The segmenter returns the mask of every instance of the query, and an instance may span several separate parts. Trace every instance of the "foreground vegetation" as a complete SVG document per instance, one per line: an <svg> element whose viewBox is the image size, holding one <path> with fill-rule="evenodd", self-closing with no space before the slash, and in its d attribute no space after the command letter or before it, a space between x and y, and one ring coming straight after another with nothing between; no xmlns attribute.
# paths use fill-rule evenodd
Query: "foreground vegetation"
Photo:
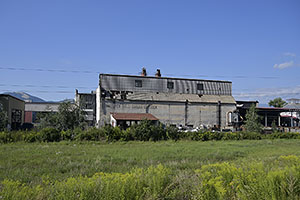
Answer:
<svg viewBox="0 0 300 200"><path fill-rule="evenodd" d="M12 143L0 145L0 195L2 199L300 199L300 189L300 140L270 140L217 141L200 142L193 141L127 142L74 142L32 143Z"/></svg>
<svg viewBox="0 0 300 200"><path fill-rule="evenodd" d="M200 130L196 132L183 132L174 127L165 127L161 124L158 126L152 125L151 121L144 120L140 124L127 128L126 130L122 130L118 127L111 127L110 124L99 129L95 128L83 129L79 128L63 130L51 127L48 127L40 130L38 129L30 131L4 131L0 132L0 143L21 142L19 141L30 142L47 142L70 141L105 141L109 142L118 141L151 141L172 140L176 141L181 140L210 141L208 140L243 140L248 139L252 140L269 139L281 138L294 139L300 139L300 133L294 132L287 133L277 132L275 128L272 134L263 134L259 132L252 132L248 131L244 132L225 132L205 130Z"/></svg>

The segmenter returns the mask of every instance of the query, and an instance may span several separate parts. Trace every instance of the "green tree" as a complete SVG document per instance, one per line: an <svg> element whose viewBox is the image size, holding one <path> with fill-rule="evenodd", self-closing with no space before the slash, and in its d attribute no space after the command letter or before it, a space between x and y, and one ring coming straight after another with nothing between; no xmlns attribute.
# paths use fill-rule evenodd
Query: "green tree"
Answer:
<svg viewBox="0 0 300 200"><path fill-rule="evenodd" d="M7 114L4 110L3 106L0 102L0 131L5 130L7 126L8 120Z"/></svg>
<svg viewBox="0 0 300 200"><path fill-rule="evenodd" d="M51 112L44 113L43 111L43 113L39 112L38 114L37 112L35 123L39 123L39 128L43 129L44 128L52 127L56 127L58 119L57 121L57 113Z"/></svg>
<svg viewBox="0 0 300 200"><path fill-rule="evenodd" d="M84 118L85 114L85 113L78 105L70 103L71 102L64 102L59 105L58 112L56 113L49 113L43 116L40 120L40 127L42 128L49 127L53 127L59 130L64 130L64 131L68 130L72 130L78 127L82 129L86 127L87 125Z"/></svg>
<svg viewBox="0 0 300 200"><path fill-rule="evenodd" d="M256 132L260 133L262 130L262 126L260 122L259 121L259 117L256 111L256 109L255 105L252 105L248 111L247 112L245 117L246 117L245 125L246 131L252 132Z"/></svg>
<svg viewBox="0 0 300 200"><path fill-rule="evenodd" d="M282 100L283 99L279 97L277 98L273 99L275 100L270 100L268 104L270 105L268 106L278 107L282 107L286 105L288 103L286 101Z"/></svg>

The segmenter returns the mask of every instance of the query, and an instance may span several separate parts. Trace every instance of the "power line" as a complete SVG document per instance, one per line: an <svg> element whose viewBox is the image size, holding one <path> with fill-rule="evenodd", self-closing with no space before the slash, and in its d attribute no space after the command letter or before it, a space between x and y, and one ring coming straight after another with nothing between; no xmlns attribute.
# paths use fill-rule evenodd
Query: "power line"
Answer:
<svg viewBox="0 0 300 200"><path fill-rule="evenodd" d="M54 94L52 93L68 94L75 94L75 92L73 91L55 91L39 90L23 90L20 92L33 93L33 92L40 93L50 93ZM14 92L16 91L6 90L2 90L2 92Z"/></svg>
<svg viewBox="0 0 300 200"><path fill-rule="evenodd" d="M23 68L7 67L0 67L1 70L5 70L22 71L32 71L47 72L51 72L68 73L100 73L100 72L84 70L73 70L57 69L50 69L34 68Z"/></svg>
<svg viewBox="0 0 300 200"><path fill-rule="evenodd" d="M0 87L22 87L37 88L71 88L76 89L74 88L83 89L91 89L92 87L79 86L77 87L66 86L58 85L39 85L25 84L27 85L19 84L6 84L0 83Z"/></svg>
<svg viewBox="0 0 300 200"><path fill-rule="evenodd" d="M33 71L42 72L61 73L80 73L95 74L99 74L104 72L85 70L75 70L57 69L53 69L33 68L26 68L6 67L0 67L0 70L20 71ZM272 76L250 76L236 75L232 76L216 75L204 75L206 74L198 75L191 75L181 74L183 75L177 74L165 74L166 76L170 76L193 77L207 77L226 78L245 79L257 78L260 79L279 79L282 77ZM122 74L136 75L138 74L131 73L120 73ZM117 72L110 72L108 73L115 74L121 74L119 73L121 72L115 73Z"/></svg>

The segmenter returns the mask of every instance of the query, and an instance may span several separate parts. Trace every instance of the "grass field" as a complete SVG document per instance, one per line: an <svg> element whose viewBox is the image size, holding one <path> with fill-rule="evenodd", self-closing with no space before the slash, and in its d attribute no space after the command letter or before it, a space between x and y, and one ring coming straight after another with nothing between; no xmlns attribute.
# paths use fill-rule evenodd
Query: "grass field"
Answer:
<svg viewBox="0 0 300 200"><path fill-rule="evenodd" d="M0 145L0 181L7 179L18 181L31 185L40 184L45 177L51 180L63 180L69 177L77 177L81 175L90 177L98 172L119 172L123 173L128 172L134 168L146 168L160 164L174 171L188 171L198 169L203 165L227 161L238 165L241 163L250 163L256 161L268 162L274 160L283 155L295 155L300 156L300 140L287 140L282 139L278 140L211 141L205 142L187 141L137 142L120 142L112 143L90 142L70 142L48 143L18 143L4 144Z"/></svg>

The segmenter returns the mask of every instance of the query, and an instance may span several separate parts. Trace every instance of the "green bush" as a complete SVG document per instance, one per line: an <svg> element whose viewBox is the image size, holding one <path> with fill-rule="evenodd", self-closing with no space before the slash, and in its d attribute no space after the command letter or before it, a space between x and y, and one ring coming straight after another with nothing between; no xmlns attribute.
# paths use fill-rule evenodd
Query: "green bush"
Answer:
<svg viewBox="0 0 300 200"><path fill-rule="evenodd" d="M95 141L99 141L106 137L105 133L102 129L98 129L94 127L92 128L90 128L87 130L80 131L79 134L76 135L75 139L78 140L82 140Z"/></svg>
<svg viewBox="0 0 300 200"><path fill-rule="evenodd" d="M74 132L74 131L70 129L65 131L63 129L61 132L61 139L64 140L69 140L69 141L74 139L74 135L75 137Z"/></svg>
<svg viewBox="0 0 300 200"><path fill-rule="evenodd" d="M132 127L127 128L126 130L122 130L122 135L120 140L125 141L130 141L135 140L134 136L135 132L134 134L134 128Z"/></svg>
<svg viewBox="0 0 300 200"><path fill-rule="evenodd" d="M113 127L109 125L107 125L101 128L101 135L105 136L107 141L111 142L113 141L117 141L121 139L122 139L123 134L121 129L118 127Z"/></svg>
<svg viewBox="0 0 300 200"><path fill-rule="evenodd" d="M251 132L247 131L243 132L226 132L203 130L195 132L181 132L175 127L166 126L164 129L163 124L153 125L151 121L143 120L140 124L136 124L122 131L119 127L114 127L107 125L98 129L94 127L86 130L79 128L64 130L60 131L54 128L44 128L38 132L34 130L30 131L5 131L0 132L0 143L6 143L22 141L27 142L39 142L37 141L51 142L64 140L69 141L75 140L80 141L106 141L110 142L117 141L130 141L134 140L141 141L157 141L170 139L175 141L182 139L198 141L225 140L249 140L272 139L300 139L300 133L294 132L290 132L284 133L280 132L276 132L269 134L263 134L255 132Z"/></svg>
<svg viewBox="0 0 300 200"><path fill-rule="evenodd" d="M276 132L271 134L265 135L265 138L272 139L300 139L300 133L296 132L286 132L288 133L280 132Z"/></svg>
<svg viewBox="0 0 300 200"><path fill-rule="evenodd" d="M56 142L61 140L61 136L60 131L54 128L45 128L40 131L40 137L41 141L46 142L53 142L57 141Z"/></svg>
<svg viewBox="0 0 300 200"><path fill-rule="evenodd" d="M20 141L24 141L24 134L27 132L21 131L2 131L4 132L0 132L0 142L3 143L16 142Z"/></svg>
<svg viewBox="0 0 300 200"><path fill-rule="evenodd" d="M166 135L167 139L175 140L176 141L180 139L181 139L181 134L176 127L171 126L167 126L165 132L166 130Z"/></svg>
<svg viewBox="0 0 300 200"><path fill-rule="evenodd" d="M5 143L12 142L11 139L10 134L9 136L9 132L1 131L0 134L0 141L1 143Z"/></svg>
<svg viewBox="0 0 300 200"><path fill-rule="evenodd" d="M152 132L153 129L152 128L153 125L152 125L151 121L147 120L144 120L139 123L141 124L135 125L132 127L133 135L135 139L136 140L145 141L149 141L153 133Z"/></svg>
<svg viewBox="0 0 300 200"><path fill-rule="evenodd" d="M34 142L41 141L41 133L36 131L25 131L27 132L23 132L23 140L26 142Z"/></svg>

